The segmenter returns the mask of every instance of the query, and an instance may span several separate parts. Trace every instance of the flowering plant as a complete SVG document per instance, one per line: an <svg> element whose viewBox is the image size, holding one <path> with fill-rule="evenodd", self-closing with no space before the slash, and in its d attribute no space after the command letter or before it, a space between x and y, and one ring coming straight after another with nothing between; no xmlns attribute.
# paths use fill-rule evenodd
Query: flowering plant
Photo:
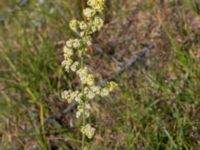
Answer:
<svg viewBox="0 0 200 150"><path fill-rule="evenodd" d="M73 39L69 39L66 43L63 50L64 60L61 65L65 68L65 71L69 72L71 71L76 73L80 80L81 84L81 91L77 90L76 91L68 90L63 91L61 95L63 99L66 99L68 103L70 103L75 100L78 104L76 115L77 119L82 116L84 121L83 125L81 128L81 132L89 138L92 138L95 132L95 128L94 128L89 124L85 124L86 120L90 115L90 111L91 107L90 102L93 99L98 95L103 97L108 96L110 92L118 86L115 82L109 82L104 86L99 86L95 84L95 77L91 74L89 69L84 63L83 59L86 54L88 47L92 45L92 39L91 35L96 32L100 30L103 26L103 19L100 17L103 12L104 8L105 0L87 0L87 8L83 9L84 21L81 21L74 19L70 21L69 25L72 31L78 34L78 38Z"/></svg>

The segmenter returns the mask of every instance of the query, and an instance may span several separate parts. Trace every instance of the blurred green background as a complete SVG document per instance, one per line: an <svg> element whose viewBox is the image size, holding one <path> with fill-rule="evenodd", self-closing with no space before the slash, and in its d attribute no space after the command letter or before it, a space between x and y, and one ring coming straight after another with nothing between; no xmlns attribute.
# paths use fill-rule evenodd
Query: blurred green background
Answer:
<svg viewBox="0 0 200 150"><path fill-rule="evenodd" d="M114 50L115 55L126 60L130 54L132 55L145 45L152 44L154 48L146 59L140 61L115 79L119 83L120 89L109 97L101 100L97 99L92 105L92 115L90 121L97 129L94 139L86 141L87 149L92 150L188 150L198 150L200 146L200 34L200 2L196 0L114 0L106 2L105 27L101 32L94 35L94 41L102 47L105 53L109 55L111 50ZM81 136L79 129L81 122L74 117L74 111L64 115L59 121L45 122L48 118L57 114L68 105L60 97L60 93L63 89L72 87L74 77L63 72L60 63L62 59L62 47L67 39L74 36L67 25L72 18L82 19L81 10L81 0L0 0L0 121L0 150L49 150L79 150L81 145ZM90 58L99 59L99 54L95 54ZM106 66L107 60L101 59L102 63Z"/></svg>

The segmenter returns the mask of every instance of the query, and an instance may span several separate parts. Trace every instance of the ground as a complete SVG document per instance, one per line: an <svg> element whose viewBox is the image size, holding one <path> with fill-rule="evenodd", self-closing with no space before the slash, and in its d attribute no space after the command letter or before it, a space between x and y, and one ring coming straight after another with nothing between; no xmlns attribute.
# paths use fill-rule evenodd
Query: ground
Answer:
<svg viewBox="0 0 200 150"><path fill-rule="evenodd" d="M92 103L92 115L89 121L97 129L94 139L86 141L86 145L89 150L169 150L198 150L200 146L200 91L200 2L196 0L124 0L107 1L105 17L105 27L99 32L94 35L94 46L88 53L86 62L98 80L109 78L117 69L122 67L134 56L144 48L152 46L146 55L140 59L132 66L126 69L113 79L119 84L119 88L107 98L96 98ZM78 85L78 79L71 75L65 73L60 64L62 60L62 49L66 40L74 36L67 26L71 18L82 18L80 0L70 1L72 0L48 1L39 0L37 1L18 0L9 1L3 0L0 4L0 108L0 149L19 150L59 149L79 150L81 146L81 135L79 129L81 121L75 118L75 109L67 113L60 113L70 105L60 98L60 94L63 89L72 88ZM60 115L59 119L49 119L58 114Z"/></svg>

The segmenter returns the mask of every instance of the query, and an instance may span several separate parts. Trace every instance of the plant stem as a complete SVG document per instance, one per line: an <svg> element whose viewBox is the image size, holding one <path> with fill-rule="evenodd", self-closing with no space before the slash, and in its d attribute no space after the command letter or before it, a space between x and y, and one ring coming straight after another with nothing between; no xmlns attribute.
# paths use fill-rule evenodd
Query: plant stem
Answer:
<svg viewBox="0 0 200 150"><path fill-rule="evenodd" d="M85 97L83 96L84 98L83 101L83 115L82 120L82 124L84 127L86 123L85 112ZM83 150L85 145L85 136L86 135L82 134L82 140L81 149ZM81 0L81 4L82 10L85 8L86 4L85 0ZM82 70L84 66L84 60L82 56L81 58L81 66ZM84 96L84 90L83 92L84 88L84 86L85 85L81 84L81 89L82 93ZM83 15L84 22L86 19Z"/></svg>
<svg viewBox="0 0 200 150"><path fill-rule="evenodd" d="M84 90L84 86L81 82L81 89L83 96L84 100L83 98L83 113L82 120L82 124L84 127L86 123L85 112L85 101ZM85 136L86 135L82 134L82 140L81 149L83 150L85 145ZM81 68L85 67L84 66L84 63L83 65L84 61L82 56L81 58Z"/></svg>

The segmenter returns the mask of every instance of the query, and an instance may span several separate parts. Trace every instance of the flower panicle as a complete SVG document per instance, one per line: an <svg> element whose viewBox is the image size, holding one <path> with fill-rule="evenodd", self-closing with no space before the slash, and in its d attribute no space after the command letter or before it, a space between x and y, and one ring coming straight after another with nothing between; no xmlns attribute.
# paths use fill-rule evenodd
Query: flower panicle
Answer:
<svg viewBox="0 0 200 150"><path fill-rule="evenodd" d="M82 87L82 91L78 91L67 90L63 91L61 95L63 99L70 103L74 100L78 102L77 112L76 113L76 117L78 118L84 115L87 119L90 115L91 106L89 101L93 99L98 95L104 97L109 95L118 85L114 82L109 82L103 87L95 85L95 78L93 74L91 74L89 68L85 65L81 63L81 59L86 53L88 47L92 45L92 34L100 30L103 26L104 22L101 16L104 10L105 0L88 0L87 3L88 7L83 10L83 14L86 19L84 21L80 21L75 19L70 20L69 26L71 30L79 35L79 37L74 39L69 39L66 43L63 49L63 55L64 59L62 65L67 73L71 71L75 73L79 77ZM92 138L95 133L95 129L90 124L86 124L81 127L81 132L89 138Z"/></svg>

